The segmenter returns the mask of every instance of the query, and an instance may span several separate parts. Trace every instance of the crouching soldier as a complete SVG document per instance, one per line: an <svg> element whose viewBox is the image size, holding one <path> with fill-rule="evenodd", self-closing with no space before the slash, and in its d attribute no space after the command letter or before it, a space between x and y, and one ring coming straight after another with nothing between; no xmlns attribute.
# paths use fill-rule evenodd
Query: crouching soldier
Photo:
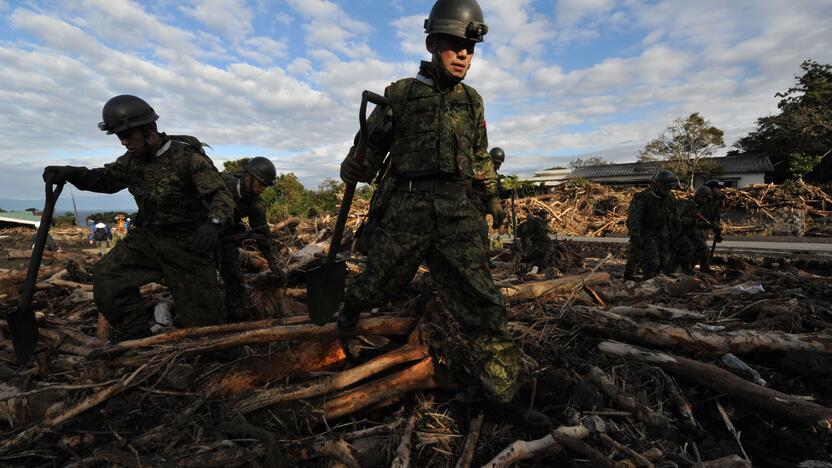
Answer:
<svg viewBox="0 0 832 468"><path fill-rule="evenodd" d="M678 219L676 215L676 202L671 190L677 183L677 177L670 171L663 170L655 173L650 187L635 195L628 209L627 225L630 237L627 263L625 267L624 279L634 279L638 268L642 268L644 280L655 277L659 271L668 271L671 253L670 244L670 236L678 230Z"/></svg>
<svg viewBox="0 0 832 468"><path fill-rule="evenodd" d="M680 228L678 236L674 243L674 263L679 265L684 273L690 274L696 264L700 264L700 270L704 272L710 271L708 264L709 253L707 246L707 236L705 232L711 225L704 216L705 210L710 202L712 195L711 189L704 186L697 189L691 199L678 201L678 209Z"/></svg>
<svg viewBox="0 0 832 468"><path fill-rule="evenodd" d="M127 152L114 162L95 169L70 166L48 166L42 176L47 183L70 182L79 189L105 193L115 193L126 188L134 197L139 210L132 230L98 262L94 271L94 298L97 308L111 324L111 340L115 342L149 335L152 312L145 308L138 289L143 285L164 279L174 299L178 325L189 327L224 323L226 319L216 265L222 228L232 217L233 201L216 168L197 143L178 141L157 130L156 121L159 117L147 102L135 96L121 95L108 100L103 109L100 129L116 136Z"/></svg>

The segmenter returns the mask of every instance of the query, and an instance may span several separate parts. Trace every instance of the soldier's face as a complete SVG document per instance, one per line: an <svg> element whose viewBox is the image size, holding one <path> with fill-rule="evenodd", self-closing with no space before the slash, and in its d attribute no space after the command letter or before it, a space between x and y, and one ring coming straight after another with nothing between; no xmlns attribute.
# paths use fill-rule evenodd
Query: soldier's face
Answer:
<svg viewBox="0 0 832 468"><path fill-rule="evenodd" d="M132 128L116 134L120 142L127 150L130 154L143 154L146 150L146 144L144 136L142 132L139 128Z"/></svg>
<svg viewBox="0 0 832 468"><path fill-rule="evenodd" d="M245 181L248 191L254 195L258 196L265 190L266 186L256 178L246 172L245 176Z"/></svg>
<svg viewBox="0 0 832 468"><path fill-rule="evenodd" d="M475 45L473 41L446 35L438 35L434 44L435 50L428 50L437 55L442 66L449 75L459 79L464 79L470 67L473 58Z"/></svg>

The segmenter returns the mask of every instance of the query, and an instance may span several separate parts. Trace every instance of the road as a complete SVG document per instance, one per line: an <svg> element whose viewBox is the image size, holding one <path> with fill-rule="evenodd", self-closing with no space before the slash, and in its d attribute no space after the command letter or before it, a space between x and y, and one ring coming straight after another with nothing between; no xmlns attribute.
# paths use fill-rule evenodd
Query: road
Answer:
<svg viewBox="0 0 832 468"><path fill-rule="evenodd" d="M728 253L767 256L790 256L827 257L832 258L832 243L820 242L808 242L739 240L727 240L717 245L716 253ZM629 240L624 237L567 237L566 239L577 242L617 244L625 244Z"/></svg>

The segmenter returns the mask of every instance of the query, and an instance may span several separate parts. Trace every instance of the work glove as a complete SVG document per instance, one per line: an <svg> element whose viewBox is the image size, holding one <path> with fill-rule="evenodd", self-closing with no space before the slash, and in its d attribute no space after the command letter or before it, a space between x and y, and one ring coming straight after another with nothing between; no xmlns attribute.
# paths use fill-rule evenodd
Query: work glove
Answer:
<svg viewBox="0 0 832 468"><path fill-rule="evenodd" d="M633 234L631 233L629 238L631 243L638 246L642 245L643 241L643 240L640 234Z"/></svg>
<svg viewBox="0 0 832 468"><path fill-rule="evenodd" d="M193 245L196 250L203 252L213 252L217 250L220 244L220 237L221 225L208 220L199 227L193 237Z"/></svg>
<svg viewBox="0 0 832 468"><path fill-rule="evenodd" d="M492 228L497 229L502 225L505 219L505 213L500 202L499 198L495 196L488 200L488 210L491 215L493 219Z"/></svg>
<svg viewBox="0 0 832 468"><path fill-rule="evenodd" d="M343 181L349 184L355 184L364 181L366 172L362 161L359 161L354 158L355 147L353 147L342 163L340 169L340 176Z"/></svg>
<svg viewBox="0 0 832 468"><path fill-rule="evenodd" d="M723 242L723 238L721 232L722 231L716 231L715 235L715 239L716 243L720 243Z"/></svg>
<svg viewBox="0 0 832 468"><path fill-rule="evenodd" d="M271 272L278 280L280 284L284 284L287 280L287 274L281 269L276 260L271 260L267 263Z"/></svg>
<svg viewBox="0 0 832 468"><path fill-rule="evenodd" d="M43 176L43 180L46 182L50 182L54 184L61 184L65 182L69 182L75 184L86 173L87 169L83 167L67 166L48 166L44 169Z"/></svg>

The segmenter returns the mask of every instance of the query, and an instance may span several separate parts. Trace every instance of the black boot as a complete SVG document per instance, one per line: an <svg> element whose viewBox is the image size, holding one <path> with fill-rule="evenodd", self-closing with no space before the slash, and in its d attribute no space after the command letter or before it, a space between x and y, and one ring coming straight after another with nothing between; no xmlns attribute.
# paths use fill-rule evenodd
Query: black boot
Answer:
<svg viewBox="0 0 832 468"><path fill-rule="evenodd" d="M497 419L510 423L520 430L533 434L547 435L553 426L551 419L543 413L524 405L515 402L503 403L495 403L489 402L486 407L486 411L492 416Z"/></svg>
<svg viewBox="0 0 832 468"><path fill-rule="evenodd" d="M356 327L359 320L360 313L360 309L345 301L340 307L339 314L337 321L337 329L342 332L349 332L355 330Z"/></svg>

